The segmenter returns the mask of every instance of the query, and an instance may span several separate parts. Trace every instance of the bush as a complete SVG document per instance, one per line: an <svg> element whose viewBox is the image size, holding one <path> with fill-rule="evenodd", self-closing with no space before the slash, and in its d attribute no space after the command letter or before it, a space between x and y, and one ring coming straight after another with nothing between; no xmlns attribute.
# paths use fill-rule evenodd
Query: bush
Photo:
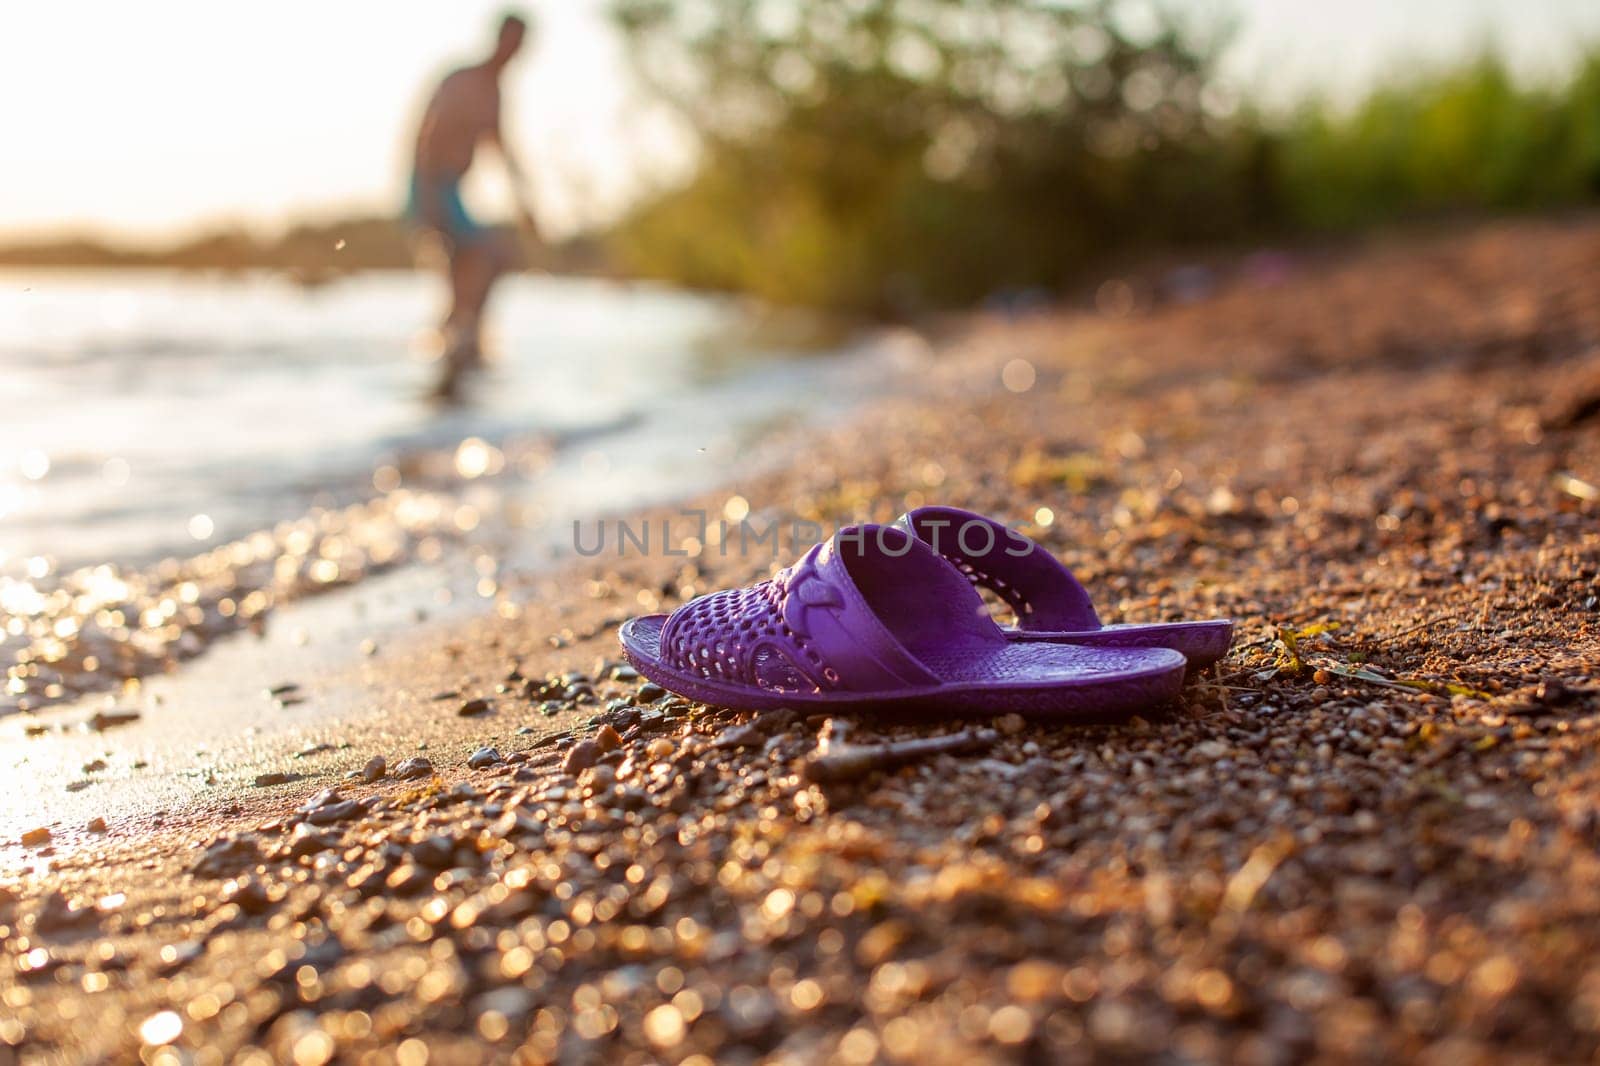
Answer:
<svg viewBox="0 0 1600 1066"><path fill-rule="evenodd" d="M1565 85L1555 89L1518 87L1500 60L1487 56L1461 67L1380 87L1349 115L1338 115L1320 103L1305 106L1283 131L1280 182L1289 223L1316 228L1346 228L1420 214L1464 210L1521 210L1577 203L1600 194L1600 56L1596 54Z"/></svg>

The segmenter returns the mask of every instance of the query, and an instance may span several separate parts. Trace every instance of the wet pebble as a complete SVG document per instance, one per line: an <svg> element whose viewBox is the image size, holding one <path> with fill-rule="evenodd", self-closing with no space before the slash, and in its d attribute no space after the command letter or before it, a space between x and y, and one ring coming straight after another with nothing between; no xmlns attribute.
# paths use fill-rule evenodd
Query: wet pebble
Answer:
<svg viewBox="0 0 1600 1066"><path fill-rule="evenodd" d="M503 761L503 757L499 751L492 747L483 747L474 752L468 759L468 766L473 769L480 769L494 765Z"/></svg>

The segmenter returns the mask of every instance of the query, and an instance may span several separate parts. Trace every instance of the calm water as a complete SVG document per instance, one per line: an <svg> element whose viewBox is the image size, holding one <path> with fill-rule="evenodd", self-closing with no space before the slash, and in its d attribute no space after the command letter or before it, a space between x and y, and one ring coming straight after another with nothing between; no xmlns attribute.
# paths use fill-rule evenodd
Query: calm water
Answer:
<svg viewBox="0 0 1600 1066"><path fill-rule="evenodd" d="M436 313L435 281L419 275L364 275L308 291L277 278L212 279L176 273L0 273L0 572L15 572L30 556L50 556L60 568L95 562L139 565L169 554L184 555L302 513L313 504L343 502L369 492L374 469L475 436L494 442L517 436L548 440L554 457L544 477L528 475L527 493L560 492L567 511L576 492L598 509L672 487L685 491L728 478L745 441L775 419L838 409L833 397L860 395L887 371L883 353L864 349L831 357L737 354L732 360L707 354L738 316L733 303L656 288L591 281L518 278L508 281L493 312L500 361L470 407L442 412L421 401L432 371L415 350Z"/></svg>

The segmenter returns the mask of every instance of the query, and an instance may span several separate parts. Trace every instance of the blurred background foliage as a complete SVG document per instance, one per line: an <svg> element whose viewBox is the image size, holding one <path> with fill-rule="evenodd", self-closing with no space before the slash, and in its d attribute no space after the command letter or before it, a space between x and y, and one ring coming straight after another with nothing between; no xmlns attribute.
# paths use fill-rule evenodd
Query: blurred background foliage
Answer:
<svg viewBox="0 0 1600 1066"><path fill-rule="evenodd" d="M1463 210L1518 210L1567 206L1600 197L1600 52L1593 52L1565 84L1551 87L1518 86L1499 59L1487 55L1460 68L1423 73L1378 88L1350 113L1341 113L1324 102L1309 102L1292 119L1268 133L1278 144L1274 183L1282 192L1285 224L1317 228L1348 228L1405 217Z"/></svg>
<svg viewBox="0 0 1600 1066"><path fill-rule="evenodd" d="M689 182L648 199L611 232L608 250L624 270L682 284L747 292L772 302L895 316L1040 287L1051 291L1083 279L1110 256L1153 247L1208 246L1465 210L1510 210L1574 204L1600 195L1600 53L1561 86L1520 86L1493 57L1382 86L1352 109L1313 99L1286 116L1269 116L1229 99L1214 76L1228 27L1186 21L1172 11L1108 0L1073 5L1036 0L618 0L612 7L640 75L682 111L702 142L699 168Z"/></svg>

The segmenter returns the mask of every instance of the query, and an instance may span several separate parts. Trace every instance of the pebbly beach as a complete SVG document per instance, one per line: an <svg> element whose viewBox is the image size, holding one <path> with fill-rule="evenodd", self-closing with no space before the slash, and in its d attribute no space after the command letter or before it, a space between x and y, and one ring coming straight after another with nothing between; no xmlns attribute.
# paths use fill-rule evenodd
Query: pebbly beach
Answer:
<svg viewBox="0 0 1600 1066"><path fill-rule="evenodd" d="M1122 281L1076 309L973 313L915 344L918 369L816 432L769 428L788 455L686 498L572 520L575 545L545 567L478 571L492 594L431 611L369 603L320 612L308 586L362 583L388 563L412 582L420 543L461 533L456 507L398 495L260 540L259 624L239 598L229 624L187 649L142 643L76 654L71 692L10 691L0 741L12 793L0 806L0 1058L24 1062L571 1062L1582 1061L1600 1051L1600 680L1600 220L1583 214L1406 233L1258 262L1234 258L1180 287ZM1108 620L1236 619L1234 649L1168 704L1128 719L741 713L676 698L623 662L615 631L625 620L771 575L821 531L942 501L1007 517L1074 570ZM173 614L231 597L201 570L174 574L139 607ZM71 640L55 623L93 605L66 606L28 640ZM337 580L317 581L315 559L332 559Z"/></svg>

